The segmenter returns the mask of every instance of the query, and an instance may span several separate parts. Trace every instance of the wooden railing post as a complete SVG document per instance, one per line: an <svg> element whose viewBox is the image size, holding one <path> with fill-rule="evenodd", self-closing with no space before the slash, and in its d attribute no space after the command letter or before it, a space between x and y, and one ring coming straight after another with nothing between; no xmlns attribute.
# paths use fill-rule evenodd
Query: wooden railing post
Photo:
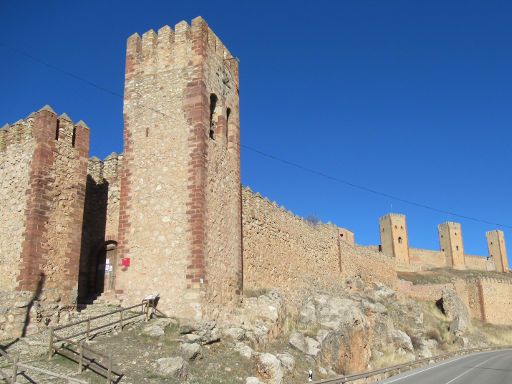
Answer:
<svg viewBox="0 0 512 384"><path fill-rule="evenodd" d="M49 328L50 335L49 340L49 346L48 357L49 361L53 356L54 352L54 327L52 326L50 327Z"/></svg>
<svg viewBox="0 0 512 384"><path fill-rule="evenodd" d="M12 383L15 384L17 379L18 368L19 356L17 353L13 358L13 366L12 379Z"/></svg>
<svg viewBox="0 0 512 384"><path fill-rule="evenodd" d="M111 384L112 378L112 352L110 351L108 355L108 367L107 380L107 384Z"/></svg>
<svg viewBox="0 0 512 384"><path fill-rule="evenodd" d="M86 341L89 341L90 339L90 331L91 327L90 318L89 316L87 320L86 337Z"/></svg>
<svg viewBox="0 0 512 384"><path fill-rule="evenodd" d="M78 373L82 373L83 369L83 341L81 341L79 345L79 354L78 369Z"/></svg>
<svg viewBox="0 0 512 384"><path fill-rule="evenodd" d="M124 309L122 309L120 313L120 331L124 330L123 329L123 317Z"/></svg>

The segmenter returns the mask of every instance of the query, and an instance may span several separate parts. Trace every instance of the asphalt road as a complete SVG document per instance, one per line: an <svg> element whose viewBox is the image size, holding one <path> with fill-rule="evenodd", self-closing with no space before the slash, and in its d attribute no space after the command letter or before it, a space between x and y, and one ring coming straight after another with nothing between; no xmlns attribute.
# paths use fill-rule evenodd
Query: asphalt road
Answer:
<svg viewBox="0 0 512 384"><path fill-rule="evenodd" d="M441 362L428 367L420 368L397 375L381 381L378 383L415 384L512 384L512 350L495 351L478 353Z"/></svg>

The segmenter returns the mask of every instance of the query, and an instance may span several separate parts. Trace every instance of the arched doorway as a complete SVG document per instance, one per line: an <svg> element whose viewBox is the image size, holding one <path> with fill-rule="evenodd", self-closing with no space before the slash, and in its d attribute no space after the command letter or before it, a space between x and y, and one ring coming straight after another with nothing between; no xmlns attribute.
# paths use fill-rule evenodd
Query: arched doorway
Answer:
<svg viewBox="0 0 512 384"><path fill-rule="evenodd" d="M117 242L113 241L107 241L105 245L106 255L105 259L104 272L104 278L102 290L105 293L113 293L115 290L115 281L117 269L119 263L118 258L117 246Z"/></svg>

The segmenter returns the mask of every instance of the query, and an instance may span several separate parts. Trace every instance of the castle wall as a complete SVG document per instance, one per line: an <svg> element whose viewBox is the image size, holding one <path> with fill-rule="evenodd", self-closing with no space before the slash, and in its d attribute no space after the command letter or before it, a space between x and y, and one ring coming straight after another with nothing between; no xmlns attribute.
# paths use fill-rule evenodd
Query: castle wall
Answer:
<svg viewBox="0 0 512 384"><path fill-rule="evenodd" d="M75 125L66 114L57 117L50 107L45 107L39 111L0 132L0 181L2 197L8 197L13 204L1 204L0 212L3 218L0 239L0 296L3 302L0 320L0 334L4 337L18 337L37 328L39 324L46 324L58 318L60 312L74 306L76 301L86 173L89 142L89 130L82 121ZM9 234L11 239L7 238L4 234ZM10 303L9 309L4 307Z"/></svg>
<svg viewBox="0 0 512 384"><path fill-rule="evenodd" d="M465 254L464 256L466 268L470 270L489 271L494 271L495 267L494 263L492 259L487 260L487 257L483 256Z"/></svg>
<svg viewBox="0 0 512 384"><path fill-rule="evenodd" d="M479 279L480 289L483 296L481 300L483 303L483 308L482 315L484 316L483 320L493 324L501 324L503 325L512 323L512 279L501 280L488 278Z"/></svg>
<svg viewBox="0 0 512 384"><path fill-rule="evenodd" d="M119 257L130 259L130 266L123 269L117 276L116 290L125 304L136 303L149 294L161 294L160 307L180 317L199 318L215 314L214 306L223 306L235 301L241 284L241 263L238 107L238 76L237 63L213 34L201 18L195 18L190 26L184 21L177 24L174 31L167 26L156 32L148 31L141 37L134 35L128 39L125 87L125 149L121 182L119 237ZM217 107L210 111L210 94L215 94L218 99ZM225 137L225 125L229 125L228 141ZM231 109L229 124L224 123L228 120L227 108Z"/></svg>
<svg viewBox="0 0 512 384"><path fill-rule="evenodd" d="M413 284L412 282L403 280L399 280L397 287L399 292L409 297L417 300L434 302L440 299L443 294L443 290L450 289L454 289L454 285L452 283L440 284Z"/></svg>
<svg viewBox="0 0 512 384"><path fill-rule="evenodd" d="M244 188L242 192L242 204L244 275L244 291L268 288L276 288L292 298L311 288L332 288L340 285L343 277L359 275L367 281L380 281L393 286L396 279L393 260L370 249L355 246L339 238L339 230L336 226L325 224L312 224L301 218L296 216L248 189Z"/></svg>
<svg viewBox="0 0 512 384"><path fill-rule="evenodd" d="M411 264L420 265L426 269L433 268L441 268L446 267L446 258L444 252L431 250L422 249L414 248L410 248L409 251L411 260Z"/></svg>
<svg viewBox="0 0 512 384"><path fill-rule="evenodd" d="M35 140L32 134L32 119L18 122L11 127L7 126L0 130L0 194L2 202L0 206L0 253L0 291L13 291L16 287L21 265L21 250L26 224L27 195L32 158L35 148Z"/></svg>
<svg viewBox="0 0 512 384"><path fill-rule="evenodd" d="M84 209L83 230L80 263L79 292L79 299L83 302L93 298L99 293L104 291L104 284L106 269L107 242L117 243L117 234L119 219L119 203L120 187L119 172L121 165L122 157L114 153L102 161L96 158L89 159Z"/></svg>
<svg viewBox="0 0 512 384"><path fill-rule="evenodd" d="M239 301L242 288L242 248L241 213L239 108L238 85L238 63L231 55L203 20L199 25L205 38L204 80L208 97L215 95L218 99L214 106L210 105L210 127L214 132L214 137L207 140L206 163L207 185L205 189L206 214L205 223L207 229L205 241L205 271L207 288L204 310L208 317L216 317L221 305L234 304Z"/></svg>

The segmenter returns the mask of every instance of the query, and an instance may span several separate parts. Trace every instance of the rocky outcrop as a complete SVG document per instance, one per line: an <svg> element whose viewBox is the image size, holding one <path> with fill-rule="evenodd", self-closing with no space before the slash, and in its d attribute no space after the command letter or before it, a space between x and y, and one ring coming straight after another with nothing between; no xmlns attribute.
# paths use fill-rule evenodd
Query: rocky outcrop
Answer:
<svg viewBox="0 0 512 384"><path fill-rule="evenodd" d="M165 378L182 379L187 379L188 375L188 365L184 359L180 357L172 357L168 358L161 358L156 361L156 374L161 377Z"/></svg>
<svg viewBox="0 0 512 384"><path fill-rule="evenodd" d="M254 360L255 371L257 372L258 376L262 378L267 384L283 384L283 372L280 360L275 356L269 353L261 353L255 355Z"/></svg>

